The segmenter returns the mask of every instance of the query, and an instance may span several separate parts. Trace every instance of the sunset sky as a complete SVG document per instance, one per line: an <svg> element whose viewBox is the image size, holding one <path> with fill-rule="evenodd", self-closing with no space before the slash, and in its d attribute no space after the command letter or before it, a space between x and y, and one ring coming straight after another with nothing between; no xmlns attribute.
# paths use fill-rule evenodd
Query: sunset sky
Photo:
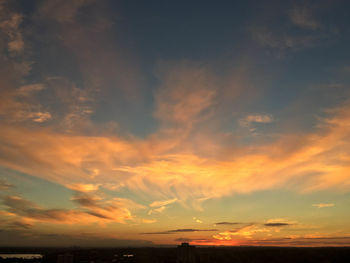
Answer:
<svg viewBox="0 0 350 263"><path fill-rule="evenodd" d="M195 245L342 246L350 244L350 1L342 0L297 1L243 0L202 1L66 0L0 0L0 245L21 246L141 246L174 245L185 241Z"/></svg>

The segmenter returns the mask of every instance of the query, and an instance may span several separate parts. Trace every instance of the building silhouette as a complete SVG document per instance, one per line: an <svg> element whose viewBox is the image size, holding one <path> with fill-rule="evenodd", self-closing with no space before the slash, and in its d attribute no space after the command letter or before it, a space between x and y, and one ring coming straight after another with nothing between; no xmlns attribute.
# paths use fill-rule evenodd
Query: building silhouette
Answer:
<svg viewBox="0 0 350 263"><path fill-rule="evenodd" d="M196 263L196 257L195 250L195 246L192 246L187 243L183 243L177 247L177 263Z"/></svg>
<svg viewBox="0 0 350 263"><path fill-rule="evenodd" d="M64 254L62 254L58 255L57 259L57 263L73 263L74 261L74 256L72 254L66 253Z"/></svg>

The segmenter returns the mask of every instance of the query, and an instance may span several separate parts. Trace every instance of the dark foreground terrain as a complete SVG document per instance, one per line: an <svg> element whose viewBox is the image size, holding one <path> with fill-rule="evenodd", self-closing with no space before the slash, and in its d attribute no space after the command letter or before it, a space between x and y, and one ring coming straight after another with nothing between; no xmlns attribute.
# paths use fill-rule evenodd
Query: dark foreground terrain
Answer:
<svg viewBox="0 0 350 263"><path fill-rule="evenodd" d="M194 253L194 261L187 261L188 263L192 262L201 263L224 263L228 262L237 263L251 262L272 263L276 262L291 263L312 263L341 262L343 263L350 262L350 247L301 248L257 247L196 247ZM178 251L176 247L168 248L161 248L0 248L0 254L15 253L28 253L43 254L43 259L28 259L8 258L6 259L0 258L0 262L21 262L32 263L36 262L45 263L87 263L122 262L173 263L178 262Z"/></svg>

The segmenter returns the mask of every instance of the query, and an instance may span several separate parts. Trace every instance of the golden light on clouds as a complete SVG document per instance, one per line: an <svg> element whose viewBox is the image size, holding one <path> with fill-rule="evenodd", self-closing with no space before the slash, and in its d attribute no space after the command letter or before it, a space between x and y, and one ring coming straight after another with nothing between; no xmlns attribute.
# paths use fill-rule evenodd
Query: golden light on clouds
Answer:
<svg viewBox="0 0 350 263"><path fill-rule="evenodd" d="M343 244L350 234L349 213L344 211L348 204L350 187L350 107L346 53L347 40L340 38L343 25L319 20L321 11L296 4L288 4L271 18L264 10L256 17L231 16L223 26L220 19L212 19L209 26L204 22L200 6L192 18L184 16L183 25L179 27L179 21L153 7L139 15L133 8L118 2L48 0L44 2L34 1L22 6L19 2L1 1L0 9L0 223L19 240L24 236L44 240L45 233L86 238L111 238L143 243L172 244L185 241L200 245L296 245ZM202 21L200 27L192 21Z"/></svg>

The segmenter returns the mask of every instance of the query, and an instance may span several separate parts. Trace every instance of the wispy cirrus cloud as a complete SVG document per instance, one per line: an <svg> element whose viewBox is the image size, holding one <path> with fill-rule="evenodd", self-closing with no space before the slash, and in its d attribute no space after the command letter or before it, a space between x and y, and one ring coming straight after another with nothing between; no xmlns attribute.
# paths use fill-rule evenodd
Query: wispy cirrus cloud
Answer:
<svg viewBox="0 0 350 263"><path fill-rule="evenodd" d="M199 121L207 118L210 114L210 107L214 104L217 93L217 90L215 77L207 67L186 61L181 61L172 65L162 65L166 68L159 71L159 76L162 82L161 87L155 94L156 104L154 116L162 122L164 128L181 128L182 132L186 131L188 132L191 127Z"/></svg>
<svg viewBox="0 0 350 263"><path fill-rule="evenodd" d="M123 198L114 198L107 200L103 200L99 196L81 192L77 192L72 198L71 200L75 202L85 209L88 214L105 219L117 222L121 222L123 223L127 220L131 220L134 218L131 213L131 210L144 209L144 206L136 203L131 200Z"/></svg>
<svg viewBox="0 0 350 263"><path fill-rule="evenodd" d="M46 122L53 117L44 105L34 103L36 102L35 96L42 91L45 87L41 84L32 84L30 85L25 85L18 88L11 88L11 86L7 86L2 98L1 97L2 104L0 107L1 110L0 114L4 122L4 120L11 123L16 122L30 121L40 123Z"/></svg>
<svg viewBox="0 0 350 263"><path fill-rule="evenodd" d="M72 184L74 185L70 185L69 188L74 190L78 192L93 192L98 190L100 185L101 184Z"/></svg>
<svg viewBox="0 0 350 263"><path fill-rule="evenodd" d="M295 6L295 7L291 9L289 13L289 17L292 23L303 28L314 30L319 29L321 26L320 22L315 19L312 14L312 11L308 8L304 6Z"/></svg>
<svg viewBox="0 0 350 263"><path fill-rule="evenodd" d="M324 36L316 35L290 35L281 33L273 32L263 27L256 27L251 30L254 40L264 47L271 49L276 54L281 57L285 56L285 53L289 51L298 51L303 49L312 47L320 43Z"/></svg>
<svg viewBox="0 0 350 263"><path fill-rule="evenodd" d="M163 213L166 209L170 208L166 206L160 206L162 207L155 208L148 211L148 215L150 215L154 213Z"/></svg>
<svg viewBox="0 0 350 263"><path fill-rule="evenodd" d="M334 207L336 205L332 203L317 203L319 204L314 204L312 205L313 207L322 208Z"/></svg>
<svg viewBox="0 0 350 263"><path fill-rule="evenodd" d="M215 223L217 226L228 227L237 226L236 228L228 230L222 231L212 236L214 240L224 241L226 242L229 241L230 243L234 236L242 239L243 240L250 239L254 236L274 232L280 232L281 229L295 224L295 222L291 222L285 219L281 218L268 219L266 223L252 223L230 222L218 222L222 224ZM216 242L212 240L211 242Z"/></svg>
<svg viewBox="0 0 350 263"><path fill-rule="evenodd" d="M13 55L16 55L24 50L24 43L22 33L20 29L20 26L23 20L23 16L20 14L12 11L7 8L6 3L8 1L2 1L2 3L0 3L0 30L3 31L7 38L7 48L9 52Z"/></svg>
<svg viewBox="0 0 350 263"><path fill-rule="evenodd" d="M276 122L275 114L246 109L261 90L248 91L250 82L243 80L242 68L224 73L203 63L182 60L162 63L155 71L156 88L141 88L137 67L124 49L119 47L109 30L112 21L108 15L101 15L101 8L106 12L104 4L98 5L96 1L80 1L76 2L52 0L38 3L39 7L35 15L35 20L51 34L47 43L58 43L54 50L64 47L64 55L72 60L68 63L57 56L54 64L62 67L34 82L29 82L37 72L45 73L44 66L36 68L33 75L28 76L29 69L18 69L17 61L26 49L25 44L22 50L8 39L4 45L10 53L0 59L0 79L2 89L0 99L0 165L30 175L62 185L75 192L71 200L76 207L72 209L59 209L43 207L19 196L9 196L5 199L6 216L12 216L19 222L23 223L22 228L42 222L59 224L98 223L154 223L172 208L177 208L204 210L207 200L244 193L251 193L264 190L287 189L297 192L327 190L350 189L348 168L349 156L349 130L350 103L346 102L321 115L328 117L316 119L316 124L297 134L286 129L268 135L268 139L252 144L244 138L227 123L237 124L244 128ZM318 41L328 37L328 31L323 35L325 29L307 10L294 9L286 19L305 33L283 32L267 26L257 28L254 36L260 45L279 52L294 51L317 45ZM263 223L217 222L217 226L223 229L211 241L233 242L236 237L250 238L256 234L271 234L295 224L277 219ZM150 122L155 121L150 132L139 136L117 123L112 124L119 127L111 133L102 128L117 115L127 116L133 124L137 122L127 114L132 110L144 113L141 108L143 92L147 93L147 104L151 104L149 112ZM136 196L135 200L143 199L145 206L125 198L110 198L103 195L103 191L121 192ZM162 232L148 230L150 234L171 234L215 231L192 228L181 228ZM138 209L155 217L146 219L134 216ZM188 220L193 224L203 222L196 217L189 216ZM21 19L17 18L12 29L19 30ZM239 93L244 93L249 99L241 99ZM0 189L9 190L8 186L0 184ZM256 112L245 116L241 112ZM86 9L89 15L86 24ZM35 68L39 61L31 66ZM110 114L105 114L106 107Z"/></svg>
<svg viewBox="0 0 350 263"><path fill-rule="evenodd" d="M268 114L251 114L253 115L248 115L245 117L240 119L239 122L240 126L245 127L250 127L252 124L257 123L261 123L265 124L274 122L274 119L272 115Z"/></svg>
<svg viewBox="0 0 350 263"><path fill-rule="evenodd" d="M148 215L151 215L153 213L161 213L167 209L168 207L169 209L169 205L174 203L178 201L177 197L172 199L160 201L155 201L148 205L152 208L148 211Z"/></svg>
<svg viewBox="0 0 350 263"><path fill-rule="evenodd" d="M9 183L5 180L0 178L0 191L4 190L8 190L14 187L13 185Z"/></svg>
<svg viewBox="0 0 350 263"><path fill-rule="evenodd" d="M314 235L314 236L303 235L305 236L298 236L286 237L276 238L260 239L256 239L248 240L252 244L258 245L285 246L313 246L313 247L317 246L321 247L330 246L348 246L350 238L350 236L343 236L331 235L327 235L321 236Z"/></svg>
<svg viewBox="0 0 350 263"><path fill-rule="evenodd" d="M248 223L236 222L228 222L224 221L226 222L218 222L213 224L216 225L223 226L238 225L242 224L246 224ZM249 222L248 224L250 224Z"/></svg>
<svg viewBox="0 0 350 263"><path fill-rule="evenodd" d="M120 52L116 49L109 47L106 43L111 41L107 32L111 21L106 13L105 5L96 1L79 1L75 3L68 1L59 1L52 0L41 3L35 3L33 13L24 17L33 24L32 36L36 34L35 28L39 25L44 25L46 32L46 41L60 45L64 45L67 49L62 52L74 52L77 57L76 61L80 66L74 69L77 75L83 74L81 79L57 73L58 71L43 70L42 78L36 78L36 82L31 82L26 79L32 72L32 66L45 62L46 58L36 56L31 47L41 41L32 37L25 37L22 33L21 23L24 16L11 10L9 6L13 7L9 1L2 1L0 30L9 36L0 40L8 47L9 53L4 52L0 59L0 64L6 64L6 70L1 70L1 85L3 89L1 93L0 114L1 121L12 122L25 122L20 125L31 125L35 123L40 126L53 126L57 129L70 132L95 129L91 123L90 117L95 111L95 101L99 99L99 94L107 91L110 86L119 87L126 94L122 101L128 100L129 93L136 93L131 91L131 86L141 86L136 84L137 74L125 72L135 72L136 65L129 66L129 59L120 59L128 52ZM91 23L87 27L79 18L83 8L86 13L88 9ZM59 56L47 58L57 63L55 64L65 63L64 59ZM101 70L106 64L110 62L110 70ZM90 47L94 50L100 50L95 57L94 52L90 52ZM98 35L94 41L90 41L92 35ZM132 81L136 85L131 85ZM124 87L128 84L128 88Z"/></svg>
<svg viewBox="0 0 350 263"><path fill-rule="evenodd" d="M276 222L274 223L265 223L264 226L271 227L280 227L289 226L292 224L288 223L280 222Z"/></svg>
<svg viewBox="0 0 350 263"><path fill-rule="evenodd" d="M163 234L167 234L184 233L201 232L213 232L218 230L216 229L194 229L191 228L187 229L180 229L170 230L158 232L150 232L142 233L140 234L146 235Z"/></svg>
<svg viewBox="0 0 350 263"><path fill-rule="evenodd" d="M225 227L228 226L232 226L243 225L237 229L239 229L242 227L256 225L260 225L270 227L278 227L289 226L295 224L295 222L293 222L286 220L278 218L279 219L269 219L266 223L262 223L244 222L218 222L213 224L216 226L221 226Z"/></svg>
<svg viewBox="0 0 350 263"><path fill-rule="evenodd" d="M78 220L73 217L76 216L83 215L79 212L70 211L59 209L46 209L42 208L35 204L19 196L5 196L3 199L3 204L8 207L8 211L14 215L35 221L45 221L59 223L66 223L70 222L69 219L74 220Z"/></svg>
<svg viewBox="0 0 350 263"><path fill-rule="evenodd" d="M52 19L53 19L63 24L74 24L76 21L78 12L80 11L80 8L94 4L95 1L81 0L83 1L72 2L64 0L64 1L51 0L44 3L40 6L39 11L41 15L48 16Z"/></svg>
<svg viewBox="0 0 350 263"><path fill-rule="evenodd" d="M6 216L17 218L17 222L23 222L23 224L32 225L38 222L44 222L58 224L89 224L97 222L100 223L108 223L113 222L124 223L128 220L134 220L135 217L131 214L130 210L143 209L144 207L135 203L131 200L120 198L114 198L110 200L103 200L100 198L82 193L77 193L71 200L79 204L80 208L76 209L47 209L17 195L9 195L2 198L3 205L6 207L9 214Z"/></svg>
<svg viewBox="0 0 350 263"><path fill-rule="evenodd" d="M40 82L23 84L23 74L13 78L6 72L1 72L3 86L7 87L0 108L5 109L0 134L0 165L51 181L79 191L95 191L97 187L110 189L127 188L136 194L147 194L154 200L177 200L182 204L187 203L201 210L200 203L211 198L230 195L234 193L251 192L279 187L294 187L299 191L303 191L327 188L348 187L346 167L339 159L346 161L349 154L345 138L349 131L345 124L349 116L348 104L330 114L329 119L320 120L319 125L323 129L298 135L285 133L279 134L267 143L252 146L240 143L239 138L220 132L220 115L224 110L218 99L228 108L242 89L241 80L217 74L214 70L204 64L182 61L162 64L157 71L159 86L153 91L154 107L153 117L159 124L155 131L142 138L123 133L108 134L97 129L91 118L96 109L96 98L104 86L123 88L112 81L121 75L134 76L118 72L124 65L116 65L119 56L97 38L93 46L80 45L91 38L92 30L75 17L84 8L92 11L97 24L103 24L98 15L103 5L94 10L94 1L75 3L65 2L60 8L57 1L41 3L38 14L39 19L49 20L55 24L55 32L62 34L67 49L77 52L84 86L64 76L47 76ZM251 114L241 120L244 125L273 122L274 118L268 114ZM13 123L15 113L22 115L22 107L30 118L30 126L19 122ZM108 26L95 28L97 35L108 37ZM50 98L50 103L38 104L36 98L45 94ZM170 204L151 207L155 212L164 212ZM340 148L342 152L338 159L329 153ZM90 50L102 50L92 55ZM60 104L59 110L51 105ZM113 70L104 73L106 67ZM294 184L287 184L293 179ZM308 177L311 173L317 176Z"/></svg>
<svg viewBox="0 0 350 263"><path fill-rule="evenodd" d="M268 219L263 225L265 226L276 227L280 227L296 225L297 223L297 221L294 221L287 218L270 218L272 219Z"/></svg>
<svg viewBox="0 0 350 263"><path fill-rule="evenodd" d="M321 128L320 132L305 134L301 136L283 135L278 139L270 143L254 147L254 150L242 147L240 156L229 155L222 159L214 157L205 158L190 152L182 152L181 142L174 148L165 141L157 139L158 148L150 148L149 141L127 140L123 138L98 136L94 137L56 133L48 129L35 130L13 128L9 126L2 126L0 133L0 140L6 143L7 147L0 147L0 163L7 167L54 181L69 187L75 184L96 184L96 169L100 170L98 177L102 184L122 184L136 191L144 191L156 197L157 193L154 189L161 189L162 193L167 192L169 196L174 196L170 188L174 186L177 190L177 199L216 197L244 191L249 192L278 186L283 187L288 181L293 179L296 189L300 191L310 191L318 189L341 188L348 188L346 159L350 155L345 138L350 131L346 124L350 116L348 104L343 106L331 111L329 117L321 120L319 124ZM9 152L7 146L18 150ZM335 155L331 153L336 150L341 154ZM257 175L265 180L256 180ZM316 175L312 177L306 177L311 173ZM166 152L172 150L172 155ZM249 170L245 165L249 163ZM145 180L151 183L145 184ZM301 146L300 141L304 142Z"/></svg>
<svg viewBox="0 0 350 263"><path fill-rule="evenodd" d="M285 55L291 52L295 52L314 47L323 45L326 43L334 42L337 38L338 30L331 26L323 25L320 21L315 18L316 9L305 5L295 5L285 10L281 10L280 13L286 15L276 17L283 26L277 26L271 23L262 22L251 27L251 31L253 39L262 46L268 49L271 53L276 55L279 57L285 57ZM285 30L286 27L290 27L291 25L298 28L298 30Z"/></svg>
<svg viewBox="0 0 350 263"><path fill-rule="evenodd" d="M148 206L153 207L159 207L168 205L173 203L179 200L177 198L173 198L175 199L171 199L162 201L155 201L153 202Z"/></svg>
<svg viewBox="0 0 350 263"><path fill-rule="evenodd" d="M23 219L25 220L21 219L23 220L14 221L11 226L11 223L10 225L10 229L12 225L14 227L12 228L19 229L17 228L22 229L31 229L34 225L31 221L27 219L28 220Z"/></svg>

